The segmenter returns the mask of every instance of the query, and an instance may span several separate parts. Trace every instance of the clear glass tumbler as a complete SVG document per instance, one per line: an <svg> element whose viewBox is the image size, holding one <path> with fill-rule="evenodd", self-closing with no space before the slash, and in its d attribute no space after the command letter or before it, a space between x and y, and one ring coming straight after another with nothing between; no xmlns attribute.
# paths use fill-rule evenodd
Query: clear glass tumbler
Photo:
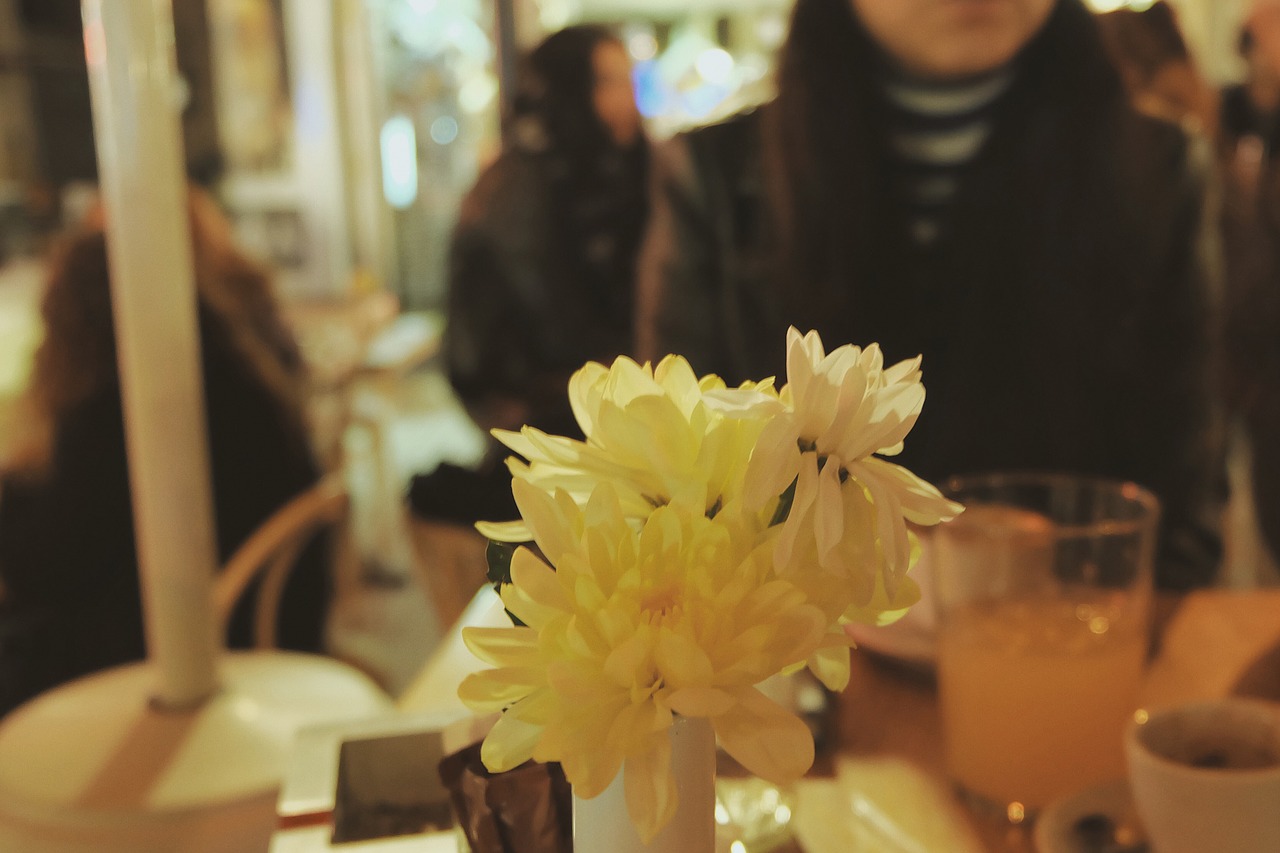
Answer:
<svg viewBox="0 0 1280 853"><path fill-rule="evenodd" d="M1056 799L1124 775L1123 732L1138 703L1138 692L1148 648L1153 562L1159 507L1154 495L1134 484L1064 475L1012 473L955 478L942 491L967 507L963 515L934 531L935 596L938 613L938 678L948 771L965 793L1019 822Z"/></svg>

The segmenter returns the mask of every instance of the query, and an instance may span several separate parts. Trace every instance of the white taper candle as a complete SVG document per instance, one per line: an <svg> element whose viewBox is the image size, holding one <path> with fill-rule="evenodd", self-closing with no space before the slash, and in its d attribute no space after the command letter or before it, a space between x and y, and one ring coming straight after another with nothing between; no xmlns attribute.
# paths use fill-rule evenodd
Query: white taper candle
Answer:
<svg viewBox="0 0 1280 853"><path fill-rule="evenodd" d="M211 598L216 556L193 267L177 94L171 0L83 0L82 9L100 179L106 213L113 305L149 659L158 677L156 701L169 708L192 707L216 691L219 642Z"/></svg>

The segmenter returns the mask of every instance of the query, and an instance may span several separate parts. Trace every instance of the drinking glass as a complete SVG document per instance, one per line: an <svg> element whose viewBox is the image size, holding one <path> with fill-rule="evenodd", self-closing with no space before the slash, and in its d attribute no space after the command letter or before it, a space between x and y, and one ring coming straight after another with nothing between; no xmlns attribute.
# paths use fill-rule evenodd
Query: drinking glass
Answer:
<svg viewBox="0 0 1280 853"><path fill-rule="evenodd" d="M1158 501L1136 484L1066 475L1009 473L955 478L942 491L966 507L964 514L934 531L935 599L938 612L938 678L948 772L964 792L1019 823L1050 802L1089 786L1124 776L1123 732L1138 704L1138 690L1147 652Z"/></svg>

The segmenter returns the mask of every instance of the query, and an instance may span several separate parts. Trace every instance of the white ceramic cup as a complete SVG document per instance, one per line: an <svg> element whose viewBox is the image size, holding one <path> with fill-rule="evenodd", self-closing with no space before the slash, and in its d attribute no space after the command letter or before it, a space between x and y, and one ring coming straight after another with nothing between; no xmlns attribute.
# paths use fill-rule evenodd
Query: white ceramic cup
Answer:
<svg viewBox="0 0 1280 853"><path fill-rule="evenodd" d="M1134 802L1156 853L1275 853L1280 850L1280 704L1239 697L1191 703L1150 711L1144 723L1140 714L1126 732L1125 747Z"/></svg>

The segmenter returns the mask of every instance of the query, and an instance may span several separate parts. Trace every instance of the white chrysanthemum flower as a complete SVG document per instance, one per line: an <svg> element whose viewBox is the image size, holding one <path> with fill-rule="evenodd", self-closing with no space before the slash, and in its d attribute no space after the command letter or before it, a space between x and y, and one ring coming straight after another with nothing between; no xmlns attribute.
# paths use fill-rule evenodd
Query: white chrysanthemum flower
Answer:
<svg viewBox="0 0 1280 853"><path fill-rule="evenodd" d="M920 413L925 397L919 357L885 368L880 347L843 346L827 354L816 331L803 336L794 327L788 331L788 383L779 395L787 411L764 428L747 470L746 497L751 506L766 507L794 484L794 497L774 554L779 569L816 570L851 580L847 618L873 618L877 613L900 611L914 600L917 590L905 579L916 548L906 522L929 526L955 517L962 509L929 484L901 466L877 457L897 455Z"/></svg>

